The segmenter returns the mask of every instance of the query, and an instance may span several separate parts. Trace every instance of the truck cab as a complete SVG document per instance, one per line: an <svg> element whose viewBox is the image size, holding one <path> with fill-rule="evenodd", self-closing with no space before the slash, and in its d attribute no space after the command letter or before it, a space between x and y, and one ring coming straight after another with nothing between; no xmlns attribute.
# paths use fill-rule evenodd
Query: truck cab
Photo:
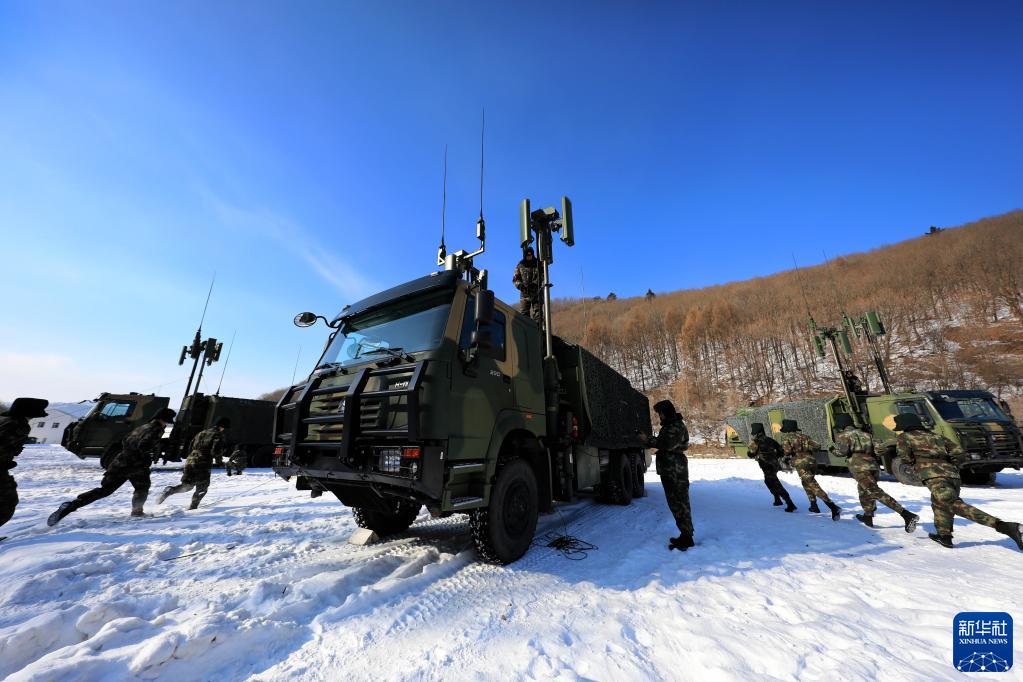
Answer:
<svg viewBox="0 0 1023 682"><path fill-rule="evenodd" d="M62 446L81 458L94 457L104 459L117 453L121 445L121 440L137 427L149 421L161 410L168 406L169 398L147 394L133 393L124 394L101 393L94 406L83 418L68 425L62 436Z"/></svg>

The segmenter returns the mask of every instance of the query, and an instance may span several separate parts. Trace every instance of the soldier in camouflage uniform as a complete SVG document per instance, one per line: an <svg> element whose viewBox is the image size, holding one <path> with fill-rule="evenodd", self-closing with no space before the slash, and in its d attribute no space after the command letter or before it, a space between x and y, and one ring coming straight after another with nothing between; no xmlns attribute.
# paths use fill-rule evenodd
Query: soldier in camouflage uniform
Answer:
<svg viewBox="0 0 1023 682"><path fill-rule="evenodd" d="M228 476L235 475L241 475L248 461L247 455L244 449L240 446L236 446L229 457L226 467L226 472Z"/></svg>
<svg viewBox="0 0 1023 682"><path fill-rule="evenodd" d="M165 407L149 422L136 428L123 439L121 450L108 465L99 487L81 494L74 500L62 503L48 518L48 525L53 526L73 511L112 494L126 482L130 482L134 489L131 516L136 518L144 516L143 508L150 488L150 469L167 425L173 423L175 411Z"/></svg>
<svg viewBox="0 0 1023 682"><path fill-rule="evenodd" d="M831 501L827 494L815 479L816 469L816 463L815 452L822 447L799 430L796 420L788 419L783 419L781 430L782 446L785 453L791 459L793 468L797 471L804 489L810 502L809 511L813 513L821 513L817 503L817 498L821 499L830 510L834 521L839 520L841 509Z"/></svg>
<svg viewBox="0 0 1023 682"><path fill-rule="evenodd" d="M516 266L512 280L513 284L520 293L520 312L525 315L530 316L539 323L543 320L541 297L542 273L533 248L528 246L522 260Z"/></svg>
<svg viewBox="0 0 1023 682"><path fill-rule="evenodd" d="M656 449L656 471L661 478L668 506L675 519L680 535L669 540L669 548L684 551L694 546L694 532L690 508L688 464L685 452L689 444L689 435L686 425L670 401L664 400L655 404L653 409L659 418L662 427L650 446Z"/></svg>
<svg viewBox="0 0 1023 682"><path fill-rule="evenodd" d="M916 527L919 517L905 509L898 502L879 487L878 480L880 469L876 455L872 436L864 431L856 428L850 415L843 413L836 413L834 419L836 448L839 455L848 459L848 468L857 483L857 490L863 513L855 515L857 519L869 527L873 527L873 520L878 500L900 515L904 521L906 533L911 533Z"/></svg>
<svg viewBox="0 0 1023 682"><path fill-rule="evenodd" d="M189 509L195 510L208 491L214 458L221 458L225 446L224 431L230 427L230 418L222 417L213 426L202 431L193 438L180 482L177 486L166 487L156 502L161 505L170 495L195 490Z"/></svg>
<svg viewBox="0 0 1023 682"><path fill-rule="evenodd" d="M774 506L781 506L784 500L786 507L785 512L794 512L797 508L778 477L778 472L781 466L780 460L783 454L783 450L780 444L772 438L766 436L763 423L753 423L750 430L752 436L748 448L748 457L755 459L763 472L765 484L774 497Z"/></svg>
<svg viewBox="0 0 1023 682"><path fill-rule="evenodd" d="M929 538L948 548L952 548L953 517L958 515L994 529L1010 537L1023 551L1023 536L1020 524L1002 521L963 501L960 496L961 482L957 459L964 454L960 446L938 434L926 430L917 414L898 414L895 419L895 429L898 433L897 440L897 454L911 464L920 478L930 491L936 533L929 533Z"/></svg>
<svg viewBox="0 0 1023 682"><path fill-rule="evenodd" d="M48 401L42 399L26 398L16 398L7 411L0 414L0 527L12 518L19 501L16 482L10 471L17 466L15 459L21 452L24 445L28 440L31 428L28 420L47 416L46 409Z"/></svg>

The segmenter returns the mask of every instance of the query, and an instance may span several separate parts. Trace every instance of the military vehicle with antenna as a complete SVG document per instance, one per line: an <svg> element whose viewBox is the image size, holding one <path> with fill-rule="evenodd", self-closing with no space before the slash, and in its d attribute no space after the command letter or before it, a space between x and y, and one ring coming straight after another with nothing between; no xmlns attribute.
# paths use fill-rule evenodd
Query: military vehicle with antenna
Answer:
<svg viewBox="0 0 1023 682"><path fill-rule="evenodd" d="M726 419L726 441L738 455L748 453L750 423L760 422L777 434L784 418L797 420L801 429L825 448L816 453L818 463L825 471L846 469L846 460L834 453L834 415L841 412L850 415L855 425L870 432L878 444L878 454L884 469L907 485L922 485L911 466L898 457L893 444L895 416L900 413L916 413L928 429L958 443L966 452L959 469L964 483L975 484L993 483L997 472L1007 468L1020 469L1023 464L1023 437L1017 424L993 394L981 390L895 391L878 340L887 332L878 314L872 311L854 319L843 313L841 326L818 326L808 312L808 327L819 356L824 358L827 347L838 370L843 393L831 397L773 404L745 409ZM843 359L852 356L853 350L850 335L864 344L874 363L883 390L872 394Z"/></svg>
<svg viewBox="0 0 1023 682"><path fill-rule="evenodd" d="M511 563L530 548L540 513L551 511L557 502L573 500L581 489L594 489L601 500L622 505L643 494L643 477L649 462L639 434L651 432L648 401L629 381L581 347L553 335L550 302L554 234L568 247L574 244L572 204L563 196L560 211L553 207L532 210L527 198L520 209L520 246L524 249L535 241L542 272L543 322L538 323L497 299L487 285L488 275L473 263L486 249L482 204L476 227L479 250L448 253L442 237L437 260L440 270L345 306L331 319L309 312L296 315L294 323L303 328L322 320L332 329L321 358L308 378L288 389L278 404L275 425L275 471L315 497L327 491L353 510L357 524L384 537L407 530L424 505L434 517L466 513L479 557L489 562Z"/></svg>
<svg viewBox="0 0 1023 682"><path fill-rule="evenodd" d="M275 402L219 396L227 366L225 362L218 389L214 395L203 394L199 390L205 368L220 360L223 344L215 338L202 339L202 327L213 286L212 281L201 319L191 344L183 347L179 359L179 367L188 358L193 359L193 365L177 416L153 456L154 461L180 461L188 455L187 449L195 435L222 417L231 418L231 427L226 433L229 454L235 448L244 451L249 466L266 467L272 463L272 430ZM132 392L127 394L103 393L97 398L94 407L83 418L67 425L62 437L62 446L81 458L98 457L104 467L120 452L121 440L134 429L152 419L158 411L169 406L170 398Z"/></svg>

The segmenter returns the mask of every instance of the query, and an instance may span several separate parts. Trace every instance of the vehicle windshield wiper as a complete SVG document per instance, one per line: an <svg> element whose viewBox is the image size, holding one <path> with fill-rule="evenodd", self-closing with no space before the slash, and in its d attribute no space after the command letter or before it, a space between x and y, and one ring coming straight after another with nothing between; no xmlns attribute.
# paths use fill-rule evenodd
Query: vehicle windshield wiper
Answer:
<svg viewBox="0 0 1023 682"><path fill-rule="evenodd" d="M368 355L382 352L404 361L411 361L415 359L412 356L405 353L404 352L402 347L389 347L379 346L367 351L362 355Z"/></svg>

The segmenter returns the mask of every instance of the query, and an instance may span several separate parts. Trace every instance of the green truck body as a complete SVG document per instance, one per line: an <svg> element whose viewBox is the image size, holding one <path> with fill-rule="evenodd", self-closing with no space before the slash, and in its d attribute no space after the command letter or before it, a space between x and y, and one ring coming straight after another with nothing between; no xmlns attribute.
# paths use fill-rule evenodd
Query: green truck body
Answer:
<svg viewBox="0 0 1023 682"><path fill-rule="evenodd" d="M627 380L584 349L554 337L552 357L544 357L544 336L538 324L455 271L442 271L388 290L348 307L329 324L335 329L316 368L304 382L290 388L276 406L274 469L285 478L297 477L298 487L318 495L327 490L355 511L356 521L382 535L405 531L424 504L434 516L467 513L482 558L502 563L515 560L529 548L539 512L551 510L555 502L571 500L579 489L596 489L607 501L626 503L642 491L642 478L649 462L639 433L651 433L648 401ZM492 302L492 310L481 314L480 296Z"/></svg>
<svg viewBox="0 0 1023 682"><path fill-rule="evenodd" d="M959 444L966 451L960 467L964 483L983 483L992 481L997 472L1007 468L1020 469L1023 464L1023 438L1017 424L1002 408L993 395L986 391L945 390L937 391L854 396L859 405L859 411L878 445L877 449L884 469L904 483L916 485L921 483L908 465L897 458L893 444L897 434L893 431L895 415L904 412L913 412L919 415L927 428ZM834 444L833 420L836 412L850 413L848 398L844 396L780 403L746 409L726 419L726 442L738 455L748 454L749 424L761 422L769 432L777 434L783 418L797 419L801 430L823 446L817 454L818 465L828 468L846 469L846 460L830 449Z"/></svg>

